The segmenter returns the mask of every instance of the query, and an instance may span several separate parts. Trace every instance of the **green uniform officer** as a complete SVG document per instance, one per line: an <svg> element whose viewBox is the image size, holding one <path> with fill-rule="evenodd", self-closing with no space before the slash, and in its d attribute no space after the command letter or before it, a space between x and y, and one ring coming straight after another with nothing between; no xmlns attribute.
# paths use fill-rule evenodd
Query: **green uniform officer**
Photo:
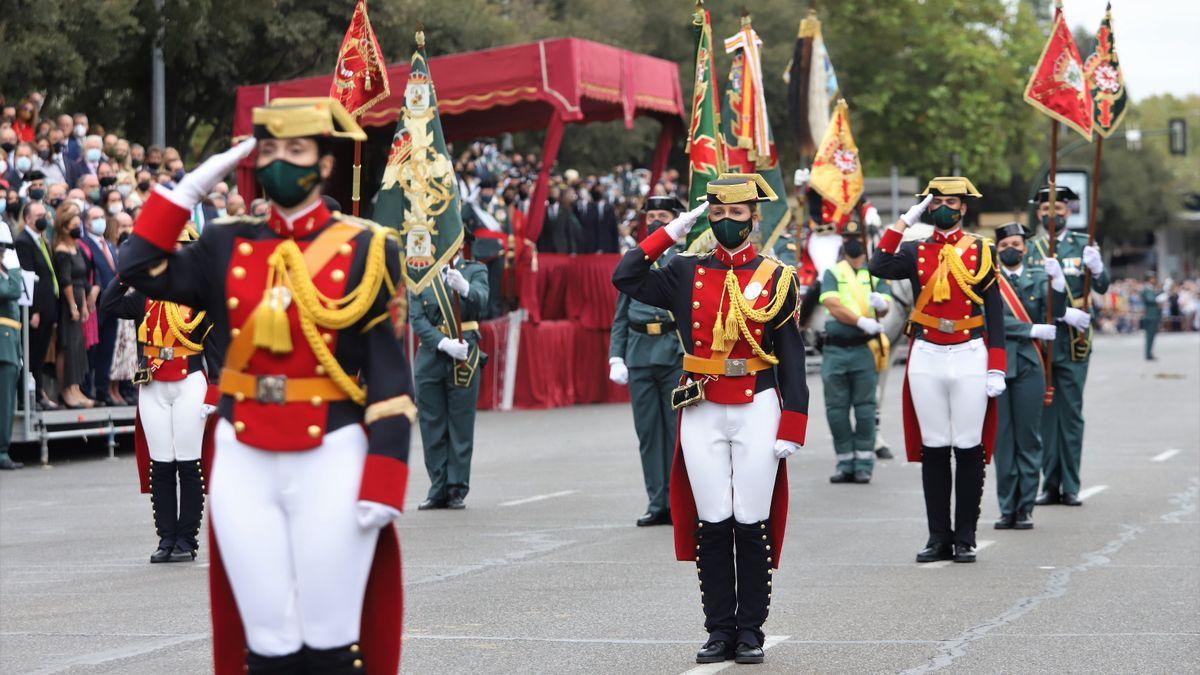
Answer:
<svg viewBox="0 0 1200 675"><path fill-rule="evenodd" d="M1084 429L1083 396L1092 344L1091 315L1084 307L1083 289L1085 268L1092 274L1091 290L1100 293L1107 292L1110 281L1098 248L1088 244L1087 235L1066 229L1066 217L1079 198L1070 188L1058 187L1054 217L1057 240L1055 253L1066 279L1066 306L1063 317L1066 329L1059 331L1054 344L1052 369L1053 403L1044 411L1042 424L1043 454L1043 488L1036 501L1040 505L1059 503L1079 507L1080 469ZM1048 252L1048 244L1045 235L1034 241L1027 254L1026 263L1041 266ZM1039 191L1037 213L1044 228L1050 221L1049 187Z"/></svg>
<svg viewBox="0 0 1200 675"><path fill-rule="evenodd" d="M823 274L820 301L828 311L821 365L827 421L831 431L837 460L837 470L830 478L831 483L869 483L874 468L878 371L879 364L886 363L887 338L877 318L886 314L890 305L890 296L887 284L872 277L866 269L866 254L861 223L850 221L843 228L842 259Z"/></svg>
<svg viewBox="0 0 1200 675"><path fill-rule="evenodd" d="M418 294L409 293L409 324L420 342L414 365L416 397L426 467L431 483L426 500L419 505L420 510L448 508L462 510L468 492L480 371L487 358L479 349L479 319L486 311L489 293L488 270L482 264L459 257L434 276L431 284Z"/></svg>
<svg viewBox="0 0 1200 675"><path fill-rule="evenodd" d="M1162 311L1160 303L1160 293L1154 273L1148 272L1140 294L1144 309L1141 325L1144 331L1145 342L1144 353L1145 360L1149 361L1156 360L1153 354L1153 345L1162 320Z"/></svg>
<svg viewBox="0 0 1200 675"><path fill-rule="evenodd" d="M998 228L996 234L998 256L1002 266L1000 279L1004 308L1006 360L1006 390L997 397L997 425L994 454L998 498L1001 517L995 524L996 529L1033 529L1032 514L1043 463L1042 423L1045 391L1045 363L1041 343L1056 340L1057 328L1054 323L1046 323L1048 290L1047 270L1024 264L1028 233L1022 225L1014 222ZM1055 279L1055 311L1061 314L1065 281L1060 268L1052 265L1050 271Z"/></svg>
<svg viewBox="0 0 1200 675"><path fill-rule="evenodd" d="M18 377L21 370L21 349L22 329L17 301L23 293L23 283L20 264L14 248L11 233L7 225L0 223L0 250L3 256L0 266L0 470L10 470L22 468L22 464L11 459L8 454L16 403Z"/></svg>
<svg viewBox="0 0 1200 675"><path fill-rule="evenodd" d="M610 381L629 387L648 505L646 511L637 521L638 526L671 524L669 505L669 481L676 438L676 415L671 406L671 391L680 385L683 350L671 312L635 300L624 294L619 294L610 335ZM674 197L651 196L644 207L649 234L676 218L683 206ZM666 265L676 249L670 249L654 265Z"/></svg>

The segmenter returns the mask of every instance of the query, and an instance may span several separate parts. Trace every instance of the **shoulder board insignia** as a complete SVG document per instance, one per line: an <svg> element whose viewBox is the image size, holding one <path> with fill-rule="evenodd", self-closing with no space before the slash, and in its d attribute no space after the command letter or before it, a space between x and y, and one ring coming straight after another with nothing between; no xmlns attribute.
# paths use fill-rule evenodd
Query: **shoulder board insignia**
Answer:
<svg viewBox="0 0 1200 675"><path fill-rule="evenodd" d="M211 220L206 224L211 225L221 225L244 224L259 225L267 222L267 217L241 216L226 216Z"/></svg>
<svg viewBox="0 0 1200 675"><path fill-rule="evenodd" d="M773 261L782 265L782 262L773 251L768 251L761 254L764 258Z"/></svg>
<svg viewBox="0 0 1200 675"><path fill-rule="evenodd" d="M368 230L374 230L383 226L370 220L349 215L335 211L332 215L335 220L355 225Z"/></svg>

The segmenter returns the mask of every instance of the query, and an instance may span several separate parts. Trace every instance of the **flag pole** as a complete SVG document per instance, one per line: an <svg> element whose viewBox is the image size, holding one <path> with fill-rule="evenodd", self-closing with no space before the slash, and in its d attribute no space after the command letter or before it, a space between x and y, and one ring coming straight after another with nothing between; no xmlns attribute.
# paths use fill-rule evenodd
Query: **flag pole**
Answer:
<svg viewBox="0 0 1200 675"><path fill-rule="evenodd" d="M1097 222L1096 217L1101 169L1102 148L1104 139L1103 135L1097 134L1096 144L1094 150L1091 192L1089 206L1088 239L1088 246L1094 246ZM1091 269L1085 267L1082 297L1084 310L1088 311L1090 307Z"/></svg>
<svg viewBox="0 0 1200 675"><path fill-rule="evenodd" d="M360 211L361 162L362 141L354 141L354 159L352 179L352 193L351 197L352 203L352 215L358 218Z"/></svg>
<svg viewBox="0 0 1200 675"><path fill-rule="evenodd" d="M1047 221L1048 237L1048 251L1047 255L1050 259L1055 257L1057 235L1056 228L1056 208L1057 194L1056 179L1059 123L1057 119L1051 119L1051 147L1048 178L1049 188L1049 217ZM1046 387L1044 397L1044 405L1048 406L1052 403L1054 392L1052 379L1053 341L1044 341L1046 355L1045 362L1045 373ZM1047 301L1046 324L1054 325L1052 302ZM1053 282L1048 278L1048 293L1047 298L1053 298Z"/></svg>

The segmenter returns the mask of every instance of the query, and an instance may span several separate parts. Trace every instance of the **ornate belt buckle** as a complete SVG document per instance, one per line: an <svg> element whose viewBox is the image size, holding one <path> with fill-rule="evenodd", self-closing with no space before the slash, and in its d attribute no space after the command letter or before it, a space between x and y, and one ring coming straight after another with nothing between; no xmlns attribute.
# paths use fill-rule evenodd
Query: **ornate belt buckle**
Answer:
<svg viewBox="0 0 1200 675"><path fill-rule="evenodd" d="M724 362L724 376L734 377L747 375L747 359L726 359Z"/></svg>
<svg viewBox="0 0 1200 675"><path fill-rule="evenodd" d="M941 318L938 321L938 330L944 333L955 333L955 322L949 319Z"/></svg>
<svg viewBox="0 0 1200 675"><path fill-rule="evenodd" d="M131 382L135 385L141 385L146 384L152 381L152 371L148 368L138 368L135 372Z"/></svg>
<svg viewBox="0 0 1200 675"><path fill-rule="evenodd" d="M175 352L173 347L159 347L158 352L158 358L164 361L169 361L174 359Z"/></svg>
<svg viewBox="0 0 1200 675"><path fill-rule="evenodd" d="M646 334L654 336L661 335L662 333L662 324L663 323L659 322L646 323Z"/></svg>
<svg viewBox="0 0 1200 675"><path fill-rule="evenodd" d="M680 410L705 400L704 380L692 380L676 388L672 392L672 406L673 410Z"/></svg>
<svg viewBox="0 0 1200 675"><path fill-rule="evenodd" d="M285 404L286 400L286 384L287 380L286 376L260 376L256 378L256 390L255 399L261 403Z"/></svg>

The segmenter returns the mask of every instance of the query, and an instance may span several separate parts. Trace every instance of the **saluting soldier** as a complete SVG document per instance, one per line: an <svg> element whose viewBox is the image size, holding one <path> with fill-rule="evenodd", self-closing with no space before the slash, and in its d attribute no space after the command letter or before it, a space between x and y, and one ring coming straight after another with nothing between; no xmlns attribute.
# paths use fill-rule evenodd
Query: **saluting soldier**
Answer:
<svg viewBox="0 0 1200 675"><path fill-rule="evenodd" d="M479 372L488 357L479 349L479 321L487 310L489 291L488 269L480 263L463 257L461 252L418 294L409 294L409 324L420 341L414 367L417 406L426 467L431 483L427 496L417 509L463 509L468 492L479 384Z"/></svg>
<svg viewBox="0 0 1200 675"><path fill-rule="evenodd" d="M1035 503L1042 505L1061 503L1070 506L1080 506L1080 469L1084 431L1083 396L1092 347L1092 315L1085 307L1083 292L1085 268L1092 274L1091 290L1102 294L1107 291L1110 281L1098 247L1089 244L1087 234L1067 229L1066 225L1073 203L1077 205L1079 198L1070 188L1058 186L1054 215L1050 210L1048 186L1040 190L1036 198L1038 219L1048 232L1051 216L1055 219L1056 246L1055 253L1066 279L1066 306L1063 317L1068 329L1059 332L1052 349L1052 371L1053 401L1043 414L1042 433L1044 451L1042 489ZM1025 259L1028 264L1041 266L1049 252L1046 233L1033 241Z"/></svg>
<svg viewBox="0 0 1200 675"><path fill-rule="evenodd" d="M757 203L778 198L760 174L724 174L707 185L707 202L662 227L624 255L612 277L617 289L633 299L672 312L687 351L683 358L684 379L672 395L674 408L680 409L678 445L673 463L670 493L677 559L696 562L708 640L695 658L699 664L733 659L739 663L763 662L763 632L785 528L788 496L785 458L795 452L805 439L808 400L803 342L796 319L797 301L795 269L759 254L749 240L758 218ZM717 247L705 256L679 255L657 268L654 263L688 233L705 208Z"/></svg>
<svg viewBox="0 0 1200 675"><path fill-rule="evenodd" d="M1157 360L1153 355L1153 345L1162 320L1162 310L1161 303L1166 301L1165 293L1159 291L1155 273L1151 271L1146 273L1145 280L1140 293L1143 306L1143 315L1141 321L1141 325L1144 331L1144 358L1148 361Z"/></svg>
<svg viewBox="0 0 1200 675"><path fill-rule="evenodd" d="M886 314L890 305L887 282L875 280L866 268L867 258L862 224L852 219L844 225L841 233L843 239L841 260L825 270L821 283L820 301L827 311L821 369L827 420L832 434L837 463L835 472L830 478L831 483L869 483L874 469L878 371L887 365L889 344L878 318Z"/></svg>
<svg viewBox="0 0 1200 675"><path fill-rule="evenodd" d="M918 564L948 559L968 564L975 561L976 533L985 476L985 465L990 459L995 431L995 407L990 400L1005 391L1005 351L1002 300L996 285L995 252L991 242L963 232L961 221L968 209L967 198L982 196L966 177L941 177L933 179L918 197L925 197L884 232L869 265L870 273L886 279L909 279L917 299L910 317L911 345L904 387L903 408L907 455L910 462L920 462L929 533L925 548L916 555ZM916 223L928 207L935 233L922 241L902 242L904 230ZM950 505L952 487L954 496L954 519L952 525ZM950 457L954 455L957 473L952 477Z"/></svg>
<svg viewBox="0 0 1200 675"><path fill-rule="evenodd" d="M176 241L192 210L243 159L255 152L255 138L207 160L172 189L157 187L147 200L119 260L120 277L148 296L205 312L213 327L208 339L224 354L211 485L211 590L215 671L218 673L343 673L366 667L372 673L395 673L399 667L400 607L399 552L392 521L404 505L410 425L415 418L410 370L388 311L396 292L404 293L398 232L329 211L321 199L321 184L333 171L335 142L366 140L366 134L338 102L329 98L277 99L251 112L258 155L252 159L258 183L271 203L266 218L239 217L210 223L197 243L175 251Z"/></svg>
<svg viewBox="0 0 1200 675"><path fill-rule="evenodd" d="M133 382L140 386L135 424L135 448L142 491L150 493L153 517L160 544L150 557L150 563L194 561L199 547L198 537L204 502L204 474L212 457L201 457L206 433L206 420L216 402L214 387L210 398L209 373L214 381L221 365L211 346L205 350L205 339L213 326L205 313L174 303L152 300L117 277L102 292L99 306L107 315L139 322L137 336L141 354ZM180 245L190 244L197 236L188 227L179 234Z"/></svg>
<svg viewBox="0 0 1200 675"><path fill-rule="evenodd" d="M650 305L619 293L610 334L610 380L617 384L629 386L648 505L646 511L636 522L637 526L670 525L669 479L676 438L676 414L671 407L671 392L679 385L683 348L672 312ZM648 236L669 223L683 211L677 198L665 196L650 196L644 206ZM672 246L653 264L657 267L668 264L679 248Z"/></svg>
<svg viewBox="0 0 1200 675"><path fill-rule="evenodd" d="M1002 226L996 230L997 250L1002 269L998 282L1004 303L1006 363L1006 389L997 399L997 424L995 453L997 492L1001 516L994 524L995 529L1033 529L1032 513L1039 483L1043 452L1041 429L1046 390L1043 343L1055 341L1057 330L1055 323L1045 324L1048 303L1047 276L1053 279L1055 290L1054 307L1061 314L1065 278L1056 262L1048 260L1044 269L1024 264L1028 232L1021 224L1013 222Z"/></svg>
<svg viewBox="0 0 1200 675"><path fill-rule="evenodd" d="M22 327L18 302L24 290L22 270L19 259L13 247L11 231L6 224L0 223L0 321L0 470L13 470L22 468L23 464L12 460L8 453L10 445L18 391L17 384L21 369Z"/></svg>

